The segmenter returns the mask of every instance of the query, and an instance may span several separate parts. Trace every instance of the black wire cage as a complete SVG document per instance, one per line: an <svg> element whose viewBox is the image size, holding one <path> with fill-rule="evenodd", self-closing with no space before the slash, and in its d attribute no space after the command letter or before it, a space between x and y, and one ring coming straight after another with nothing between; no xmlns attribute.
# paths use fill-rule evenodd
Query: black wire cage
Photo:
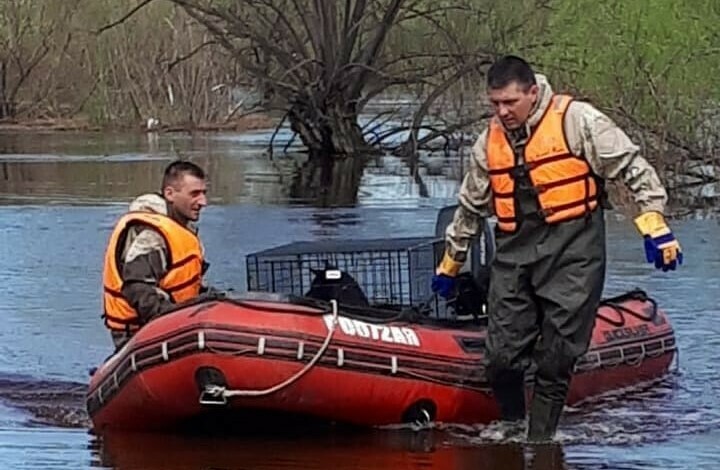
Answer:
<svg viewBox="0 0 720 470"><path fill-rule="evenodd" d="M434 236L398 238L315 241L299 241L253 253L246 257L247 279L247 290L325 299L335 298L340 302L350 299L352 304L399 310L407 308L417 308L430 309L431 315L439 318L448 316L448 304L435 296L431 289L432 278L444 252L444 233L454 214L455 206L449 206L440 210L437 219ZM461 292L480 292L480 297L484 296L489 276L488 266L494 251L494 238L489 225L485 222L478 236L472 241L468 261L463 269L467 276L464 283L459 283L457 298L469 299L469 305L463 310L477 314L485 300L468 295L461 296ZM323 298L315 288L324 280L326 285L336 282L322 277L326 269L341 270L343 278L336 281L343 288L349 287L358 295L341 298L336 297L337 290ZM452 305L453 313L458 314L458 301ZM468 278L472 279L470 289L465 288Z"/></svg>
<svg viewBox="0 0 720 470"><path fill-rule="evenodd" d="M307 296L321 274L327 269L336 269L352 277L357 283L372 307L400 308L414 306L427 302L432 297L431 280L443 249L443 240L432 237L410 238L295 242L248 255L246 260L248 290L271 292L300 296Z"/></svg>

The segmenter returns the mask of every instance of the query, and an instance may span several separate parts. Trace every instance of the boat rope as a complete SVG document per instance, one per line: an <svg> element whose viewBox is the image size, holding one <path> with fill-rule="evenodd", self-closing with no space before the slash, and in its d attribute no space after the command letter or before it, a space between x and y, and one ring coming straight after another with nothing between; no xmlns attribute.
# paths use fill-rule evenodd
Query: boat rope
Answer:
<svg viewBox="0 0 720 470"><path fill-rule="evenodd" d="M615 327L623 327L626 323L626 314L645 322L654 322L658 314L658 307L657 302L643 291L639 289L635 289L626 293L610 298L601 300L600 305L608 307L616 312L619 319L614 319L609 317L598 310L596 317ZM629 300L636 300L644 303L649 302L651 305L650 313L646 314L629 308L621 304Z"/></svg>
<svg viewBox="0 0 720 470"><path fill-rule="evenodd" d="M338 306L337 301L333 299L330 303L332 307L332 315L331 320L325 340L315 355L302 369L286 380L269 388L261 390L228 389L224 386L218 385L207 385L204 390L204 394L219 398L242 397L258 397L272 394L292 384L298 380L310 370L319 360L327 350L331 341L337 326L338 320Z"/></svg>

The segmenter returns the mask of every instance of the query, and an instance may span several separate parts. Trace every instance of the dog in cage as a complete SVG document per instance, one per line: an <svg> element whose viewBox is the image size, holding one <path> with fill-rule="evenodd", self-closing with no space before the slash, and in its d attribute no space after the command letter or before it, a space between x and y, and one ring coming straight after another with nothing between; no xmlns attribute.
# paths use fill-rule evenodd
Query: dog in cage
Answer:
<svg viewBox="0 0 720 470"><path fill-rule="evenodd" d="M324 269L310 269L313 277L309 290L305 293L306 297L327 301L334 299L340 304L364 307L370 307L370 302L357 281L348 273L328 264Z"/></svg>
<svg viewBox="0 0 720 470"><path fill-rule="evenodd" d="M487 287L474 278L472 274L466 272L458 275L456 279L456 296L451 302L456 318L461 319L469 319L473 318L477 319L486 315L487 295Z"/></svg>

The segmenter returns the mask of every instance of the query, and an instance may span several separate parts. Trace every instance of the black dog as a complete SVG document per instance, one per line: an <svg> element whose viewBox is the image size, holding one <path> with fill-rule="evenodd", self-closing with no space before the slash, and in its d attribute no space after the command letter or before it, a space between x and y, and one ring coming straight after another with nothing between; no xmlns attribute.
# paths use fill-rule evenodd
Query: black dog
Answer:
<svg viewBox="0 0 720 470"><path fill-rule="evenodd" d="M483 308L487 303L487 287L479 284L473 276L469 273L462 273L456 277L457 296L453 304L457 316L465 316L472 315L476 320L479 316L483 316Z"/></svg>
<svg viewBox="0 0 720 470"><path fill-rule="evenodd" d="M334 299L340 304L364 307L369 307L370 303L356 280L350 275L343 271L338 270L330 266L326 266L326 268L321 270L310 269L314 276L309 289L305 296L320 300L327 301Z"/></svg>

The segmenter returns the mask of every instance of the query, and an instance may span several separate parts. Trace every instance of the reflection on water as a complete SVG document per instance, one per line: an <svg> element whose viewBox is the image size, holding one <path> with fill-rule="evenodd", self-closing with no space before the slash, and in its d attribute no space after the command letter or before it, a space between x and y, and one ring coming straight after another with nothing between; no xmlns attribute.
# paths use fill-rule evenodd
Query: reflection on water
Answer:
<svg viewBox="0 0 720 470"><path fill-rule="evenodd" d="M270 160L264 147L256 142L227 138L223 135L207 134L189 138L183 135L165 135L154 140L143 140L144 135L110 135L107 142L100 134L76 135L74 140L63 134L46 138L21 134L11 136L0 134L0 204L34 203L93 204L124 202L140 193L158 190L163 170L170 160L177 158L190 159L203 167L209 175L211 202L215 204L251 203L260 204L280 204L299 203L317 206L352 206L360 199L371 202L374 196L391 203L404 194L416 202L418 197L410 187L416 186L406 164L398 158L368 159L362 158L330 159L321 162L310 160L302 153L277 154ZM424 185L447 186L449 194L457 184L458 178L449 181L434 174L425 177ZM437 161L445 161L444 157L429 157L429 165L423 165L424 173L437 166Z"/></svg>
<svg viewBox="0 0 720 470"><path fill-rule="evenodd" d="M379 469L418 469L489 470L493 469L514 470L559 470L565 468L561 446L524 446L517 444L478 446L459 445L448 441L443 435L427 431L398 431L394 432L377 432L356 436L336 435L306 436L298 435L283 439L268 439L262 436L240 439L232 437L212 438L146 435L110 435L97 444L101 457L101 464L125 470L172 470L205 468L275 470L292 468L303 469L374 470Z"/></svg>
<svg viewBox="0 0 720 470"><path fill-rule="evenodd" d="M164 168L176 155L164 155L156 158L135 159L126 156L121 159L108 159L96 156L77 158L9 159L0 157L0 203L42 203L89 204L125 202L139 194L151 191L158 191ZM289 188L295 162L291 157L282 162L287 168L279 167L258 154L251 153L244 158L205 154L183 156L201 165L209 175L211 203L228 204L251 201L261 203L285 203L289 196Z"/></svg>

